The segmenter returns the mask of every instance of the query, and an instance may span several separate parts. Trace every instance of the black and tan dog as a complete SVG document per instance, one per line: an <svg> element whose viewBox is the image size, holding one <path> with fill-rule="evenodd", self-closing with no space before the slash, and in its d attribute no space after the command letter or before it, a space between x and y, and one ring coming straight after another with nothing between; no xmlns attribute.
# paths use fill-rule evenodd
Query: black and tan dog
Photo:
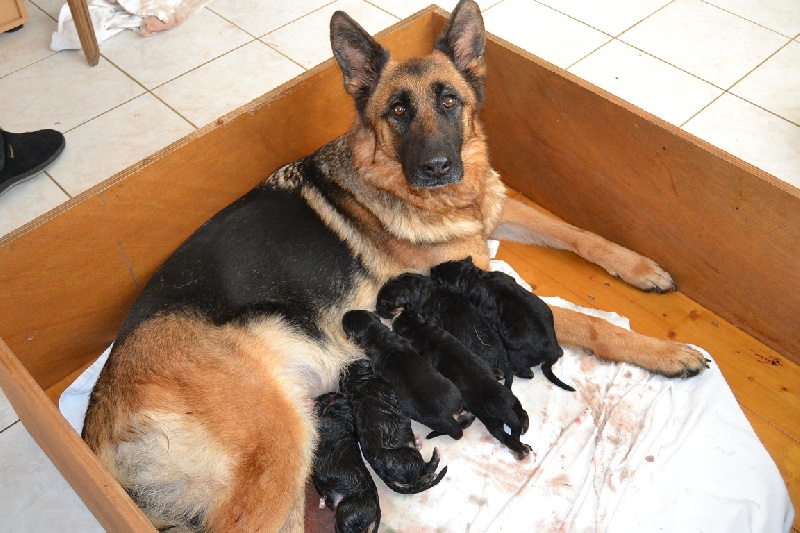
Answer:
<svg viewBox="0 0 800 533"><path fill-rule="evenodd" d="M340 390L348 397L355 422L362 454L378 476L394 491L403 494L415 494L437 485L447 472L446 465L437 475L436 471L439 464L439 452L435 447L430 460L426 463L416 445L416 441L409 418L403 413L394 391L389 383L375 373L370 362L366 360L360 360L350 365L340 378Z"/></svg>
<svg viewBox="0 0 800 533"><path fill-rule="evenodd" d="M349 339L362 348L371 362L375 372L389 383L395 392L400 406L406 415L432 429L433 433L427 437L444 434L456 439L463 437L463 431L472 421L473 417L462 414L463 408L463 399L458 389L420 356L406 339L397 335L384 325L377 314L364 310L352 310L345 313L343 320L343 328Z"/></svg>
<svg viewBox="0 0 800 533"><path fill-rule="evenodd" d="M497 379L503 379L506 386L510 388L513 382L513 374L506 349L494 327L490 325L474 305L463 296L448 290L433 281L429 276L413 273L404 273L389 280L380 290L377 295L376 310L382 318L392 318L407 307L413 309L429 321L447 331L463 343L470 351L478 356L491 367Z"/></svg>
<svg viewBox="0 0 800 533"><path fill-rule="evenodd" d="M381 515L377 488L362 458L357 434L355 417L348 399L340 393L333 392L319 396L315 402L315 413L318 419L319 446L313 462L312 481L327 506L335 512L335 533L375 533L378 529Z"/></svg>
<svg viewBox="0 0 800 533"><path fill-rule="evenodd" d="M463 396L465 408L482 422L491 435L508 447L520 459L525 458L530 451L530 447L520 442L520 436L527 431L529 424L529 417L516 396L506 387L497 382L490 366L464 346L458 339L446 331L427 321L414 310L407 308L399 314L393 323L394 331L409 340L416 351L432 366L453 383Z"/></svg>
<svg viewBox="0 0 800 533"><path fill-rule="evenodd" d="M342 334L341 317L347 309L372 308L378 289L391 277L406 271L427 272L431 266L471 255L479 268L488 268L487 237L572 250L640 289L655 291L674 290L672 278L652 260L506 198L504 186L491 166L479 111L483 97L485 38L480 10L473 0L461 0L428 56L396 61L350 17L338 11L331 19L331 44L357 111L351 130L309 156L277 170L254 189L210 219L182 244L150 279L126 317L92 395L83 432L85 441L156 525L220 531L303 531L305 485L317 440L312 399L335 388L341 369L364 355ZM588 347L602 359L629 362L666 376L689 376L705 369L704 356L681 343L644 336L576 312L554 309L555 326L561 343Z"/></svg>
<svg viewBox="0 0 800 533"><path fill-rule="evenodd" d="M557 342L552 311L539 297L522 287L508 274L501 272L490 272L478 269L469 257L462 260L446 262L431 269L431 278L442 287L464 297L479 309L481 313L494 327L506 348L509 363L515 375L525 378L533 378L531 367L539 365L547 379L564 390L574 392L575 389L561 381L553 372L552 367L563 354L563 350Z"/></svg>

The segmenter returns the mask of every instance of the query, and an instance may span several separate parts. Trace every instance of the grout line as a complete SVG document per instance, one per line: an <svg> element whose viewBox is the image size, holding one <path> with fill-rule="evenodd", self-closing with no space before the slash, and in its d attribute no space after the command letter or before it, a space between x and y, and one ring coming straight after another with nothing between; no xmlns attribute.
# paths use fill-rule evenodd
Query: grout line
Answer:
<svg viewBox="0 0 800 533"><path fill-rule="evenodd" d="M206 8L243 31L251 35L255 38L260 40L260 39L293 23L311 14L319 11L335 3L336 0L332 0L317 8L307 12L259 36L251 34L245 30L216 11L214 11L211 4L207 5Z"/></svg>
<svg viewBox="0 0 800 533"><path fill-rule="evenodd" d="M699 0L702 2L712 7L720 10L741 19L756 25L762 28L782 36L791 38L791 37L771 28L753 20L747 18L734 12L717 5L707 0Z"/></svg>
<svg viewBox="0 0 800 533"><path fill-rule="evenodd" d="M578 59L571 64L565 67L564 70L569 71L573 67L596 52L605 47L611 43L618 40L612 36L611 38L596 48L587 53L583 56Z"/></svg>
<svg viewBox="0 0 800 533"><path fill-rule="evenodd" d="M45 170L45 174L70 200L74 197L68 192L67 192L55 178L46 171Z"/></svg>
<svg viewBox="0 0 800 533"><path fill-rule="evenodd" d="M699 115L703 111L726 94L748 103L764 111L793 125L800 127L800 124L789 119L746 98L731 92L734 87L757 70L773 57L792 43L793 39L788 39L786 43L771 54L761 62L736 81L722 93L690 117L679 126L683 129L687 123Z"/></svg>
<svg viewBox="0 0 800 533"><path fill-rule="evenodd" d="M373 7L374 7L387 14L398 19L398 20L402 20L403 19L399 16L392 13L383 7L370 0L363 0L364 2ZM436 3L441 0L432 0L432 3Z"/></svg>
<svg viewBox="0 0 800 533"><path fill-rule="evenodd" d="M7 430L14 426L20 422L20 419L17 419L17 420L5 427L1 429L0 430L0 434L1 434Z"/></svg>

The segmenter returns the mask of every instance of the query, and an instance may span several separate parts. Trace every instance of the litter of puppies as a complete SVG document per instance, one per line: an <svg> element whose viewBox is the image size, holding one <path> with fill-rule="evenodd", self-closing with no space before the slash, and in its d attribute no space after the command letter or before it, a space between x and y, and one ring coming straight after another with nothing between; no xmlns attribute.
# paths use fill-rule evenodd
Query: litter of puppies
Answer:
<svg viewBox="0 0 800 533"><path fill-rule="evenodd" d="M339 392L322 395L316 400L320 439L312 479L325 504L336 512L336 531L376 531L380 518L377 492L364 460L387 487L401 494L416 494L437 485L448 471L446 465L437 473L440 457L436 447L426 463L417 447L410 420L416 420L432 430L427 439L445 435L458 440L476 417L493 437L509 449L518 460L526 458L532 449L519 439L528 430L529 418L518 398L511 392L512 377L533 378L532 368L540 364L546 379L564 390L575 391L553 374L552 366L564 354L556 339L552 314L546 304L506 274L477 269L469 257L459 261L448 261L431 269L430 277L408 272L389 280L378 293L376 311L352 310L345 313L341 324L348 339L363 348L366 358L351 364L340 376ZM381 319L393 320L391 330Z"/></svg>

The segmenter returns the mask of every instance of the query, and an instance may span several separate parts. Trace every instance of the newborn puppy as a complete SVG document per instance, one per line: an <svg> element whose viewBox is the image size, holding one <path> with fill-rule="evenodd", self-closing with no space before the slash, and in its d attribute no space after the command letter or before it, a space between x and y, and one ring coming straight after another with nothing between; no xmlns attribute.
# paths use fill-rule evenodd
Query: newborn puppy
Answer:
<svg viewBox="0 0 800 533"><path fill-rule="evenodd" d="M378 498L377 488L362 458L357 439L355 424L348 400L340 393L328 393L316 398L315 413L318 418L318 428L319 440L313 464L312 479L314 485L328 507L335 511L335 533L375 533L378 529L381 515Z"/></svg>
<svg viewBox="0 0 800 533"><path fill-rule="evenodd" d="M443 287L467 298L479 309L484 317L494 325L506 348L510 364L515 375L527 378L533 377L532 367L541 363L543 374L553 383L563 389L574 392L574 388L566 384L553 374L552 367L563 354L563 350L557 342L552 311L541 299L518 284L513 277L501 272L488 272L474 266L470 257L463 260L443 263L431 269L431 278Z"/></svg>
<svg viewBox="0 0 800 533"><path fill-rule="evenodd" d="M417 448L410 420L402 411L394 391L387 381L375 374L369 361L361 360L350 365L340 377L340 389L349 399L363 455L378 476L394 491L404 494L418 493L438 484L446 472L447 466L436 476L439 459L438 450L434 448L430 461L426 464Z"/></svg>
<svg viewBox="0 0 800 533"><path fill-rule="evenodd" d="M515 395L508 389L495 380L491 368L482 360L469 351L461 342L449 333L426 321L415 311L406 308L394 321L393 328L397 333L409 339L417 352L446 377L453 382L462 394L466 409L478 418L492 435L514 452L518 459L523 459L529 454L530 447L520 442L519 437L528 430L528 416ZM505 432L504 425L510 429L510 434Z"/></svg>
<svg viewBox="0 0 800 533"><path fill-rule="evenodd" d="M394 390L402 410L408 416L431 428L433 432L428 438L444 433L455 439L460 439L463 434L463 429L471 423L472 418L461 414L463 409L463 401L458 389L417 354L408 341L395 334L384 325L376 314L365 310L350 310L343 316L343 328L349 339L362 347L371 361L375 373L389 382Z"/></svg>
<svg viewBox="0 0 800 533"><path fill-rule="evenodd" d="M505 347L494 328L489 324L472 303L463 296L450 291L437 284L429 277L413 273L404 273L389 280L378 293L376 310L383 318L391 318L407 307L414 309L428 321L447 331L457 338L471 351L489 364L497 379L505 379L504 384L510 388L513 381L513 376Z"/></svg>

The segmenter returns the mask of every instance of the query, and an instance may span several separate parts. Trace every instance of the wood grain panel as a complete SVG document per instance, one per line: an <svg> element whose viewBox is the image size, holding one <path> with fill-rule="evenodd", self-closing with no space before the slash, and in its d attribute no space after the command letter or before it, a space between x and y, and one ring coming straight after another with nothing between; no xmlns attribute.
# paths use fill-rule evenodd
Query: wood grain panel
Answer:
<svg viewBox="0 0 800 533"><path fill-rule="evenodd" d="M800 285L800 191L744 163L598 89L506 43L491 39L486 46L487 76L485 119L493 162L507 183L560 217L655 259L672 273L683 292L713 310L795 362L800 362L800 337L797 333L796 311L800 308L800 293L786 288Z"/></svg>

